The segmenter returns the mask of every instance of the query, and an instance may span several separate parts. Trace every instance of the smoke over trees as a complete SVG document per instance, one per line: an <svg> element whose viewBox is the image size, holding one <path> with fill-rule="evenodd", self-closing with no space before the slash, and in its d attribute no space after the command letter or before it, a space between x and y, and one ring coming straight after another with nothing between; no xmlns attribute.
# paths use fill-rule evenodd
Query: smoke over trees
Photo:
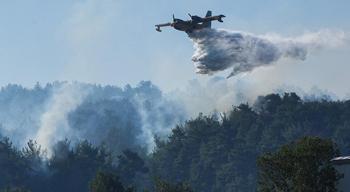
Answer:
<svg viewBox="0 0 350 192"><path fill-rule="evenodd" d="M350 101L312 100L303 100L294 93L268 95L259 97L253 105L241 104L224 113L209 115L200 115L185 122L186 112L181 104L167 99L155 86L148 82L143 82L134 88L128 86L124 88L79 84L79 88L85 90L82 100L58 116L64 117L67 124L57 124L49 148L34 140L26 133L36 136L42 121L41 115L53 109L50 105L55 94L55 87L61 87L62 83L56 83L28 90L14 84L0 90L0 100L5 109L12 107L8 112L0 110L0 117L3 121L1 130L0 149L0 188L21 188L33 191L88 191L91 182L99 171L107 174L111 173L119 177L118 181L122 183L125 189L133 186L139 190L147 189L152 190L167 188L200 191L255 191L257 180L256 158L262 154L275 151L282 145L304 136L315 136L331 139L337 143L341 152L345 154L350 154L349 123ZM18 124L25 119L33 125ZM9 125L15 125L19 130L12 129ZM13 102L23 100L19 106ZM61 125L67 132L60 132ZM30 94L38 94L39 100ZM22 131L26 134L14 134ZM9 119L15 116L19 119ZM69 85L75 87L74 83Z"/></svg>
<svg viewBox="0 0 350 192"><path fill-rule="evenodd" d="M0 135L9 136L16 146L24 146L29 139L35 139L47 152L50 156L52 145L61 140L68 139L74 143L86 139L96 145L103 143L109 147L113 146L114 152L119 153L125 148L129 148L137 151L150 152L154 146L154 136L163 137L169 133L171 128L185 119L186 113L182 107L177 103L166 99L158 88L149 82L141 82L137 87L133 88L129 86L122 88L111 86L104 87L90 84L57 82L52 84L48 84L44 87L38 85L33 89L27 89L17 85L9 85L0 91Z"/></svg>
<svg viewBox="0 0 350 192"><path fill-rule="evenodd" d="M350 129L348 125L348 115L350 111L350 101L337 102L324 100L307 102L300 99L298 95L291 93L282 95L272 94L259 98L253 106L242 104L238 106L218 119L216 116L200 116L174 129L166 142L159 142L152 157L155 174L170 182L187 181L197 191L256 191L257 175L256 159L263 153L276 151L280 146L305 136L316 136L333 140L339 147L342 154L350 154L349 146L350 142L348 137Z"/></svg>

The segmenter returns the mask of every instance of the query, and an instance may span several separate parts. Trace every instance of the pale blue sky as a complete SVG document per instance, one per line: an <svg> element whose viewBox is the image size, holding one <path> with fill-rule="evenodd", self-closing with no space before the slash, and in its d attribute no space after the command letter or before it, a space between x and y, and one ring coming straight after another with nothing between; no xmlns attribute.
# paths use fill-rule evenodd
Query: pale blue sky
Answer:
<svg viewBox="0 0 350 192"><path fill-rule="evenodd" d="M135 84L142 80L151 80L164 89L168 90L181 87L189 80L196 78L206 79L195 74L191 58L193 51L192 44L185 34L174 30L167 29L160 33L154 31L154 24L170 21L173 13L178 17L187 19L187 13L202 15L209 9L215 14L225 14L224 24L214 23L214 27L245 31L258 34L271 33L278 33L282 35L297 35L305 32L326 29L350 30L350 1L346 0L210 0L193 1L185 0L168 1L160 0L137 1L133 0L66 0L56 1L34 0L1 0L0 5L0 86L10 83L18 83L28 86L32 86L37 82L44 83L60 80L77 81L119 85L123 86L127 83ZM288 83L306 88L317 86L341 94L350 92L349 88L344 88L350 80L349 72L349 47L321 52L310 57L307 61L296 64L289 68L283 67L281 84Z"/></svg>

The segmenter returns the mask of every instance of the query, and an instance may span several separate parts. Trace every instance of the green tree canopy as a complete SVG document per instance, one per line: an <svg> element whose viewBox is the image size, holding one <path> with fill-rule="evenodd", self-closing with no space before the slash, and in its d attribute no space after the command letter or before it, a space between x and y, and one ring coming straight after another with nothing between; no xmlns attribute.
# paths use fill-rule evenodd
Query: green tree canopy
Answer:
<svg viewBox="0 0 350 192"><path fill-rule="evenodd" d="M259 180L258 191L265 192L301 192L305 191L312 192L336 192L336 184L340 176L331 164L330 160L339 154L338 150L331 140L322 139L317 137L305 137L297 141L283 146L276 153L268 153L258 158Z"/></svg>
<svg viewBox="0 0 350 192"><path fill-rule="evenodd" d="M193 192L193 191L188 184L183 183L179 183L173 184L163 181L159 180L157 180L155 184L155 192Z"/></svg>
<svg viewBox="0 0 350 192"><path fill-rule="evenodd" d="M93 192L130 192L135 191L131 188L124 188L122 184L117 176L111 173L102 172L98 172L95 177L90 184L90 191Z"/></svg>
<svg viewBox="0 0 350 192"><path fill-rule="evenodd" d="M24 180L28 177L27 173L29 169L29 167L25 160L18 149L15 148L9 138L0 138L0 187L7 186L15 186L22 185Z"/></svg>

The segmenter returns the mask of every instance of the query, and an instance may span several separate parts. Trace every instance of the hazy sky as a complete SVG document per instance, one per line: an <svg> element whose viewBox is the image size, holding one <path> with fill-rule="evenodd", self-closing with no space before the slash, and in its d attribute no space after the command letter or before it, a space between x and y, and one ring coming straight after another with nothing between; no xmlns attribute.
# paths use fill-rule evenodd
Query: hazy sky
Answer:
<svg viewBox="0 0 350 192"><path fill-rule="evenodd" d="M2 0L0 4L0 86L10 83L18 83L28 86L33 86L36 82L45 83L57 80L77 81L119 85L123 87L126 83L135 84L142 80L150 80L165 90L169 90L183 87L189 80L197 78L204 81L207 77L201 77L195 73L191 58L193 51L193 45L185 33L167 29L160 33L154 31L154 24L170 21L173 13L176 17L188 19L187 13L202 15L209 9L215 14L225 14L224 23L214 23L214 27L245 31L257 34L276 33L285 36L301 35L306 32L327 29L350 31L350 1L346 0L232 0L200 0L195 1L183 0L170 1L158 0L137 1L133 0L64 0L56 1L34 0ZM259 70L247 75L262 85L277 84L287 84L308 89L315 86L343 95L350 93L350 74L350 50L349 46L334 49L324 50L309 56L307 60L294 63L280 63L274 68ZM226 77L226 72L217 74ZM227 81L237 81L236 77Z"/></svg>

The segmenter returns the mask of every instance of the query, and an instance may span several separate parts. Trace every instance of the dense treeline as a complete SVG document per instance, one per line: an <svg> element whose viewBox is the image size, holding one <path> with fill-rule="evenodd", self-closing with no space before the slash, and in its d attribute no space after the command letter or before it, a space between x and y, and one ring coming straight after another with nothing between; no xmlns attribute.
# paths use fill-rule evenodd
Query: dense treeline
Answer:
<svg viewBox="0 0 350 192"><path fill-rule="evenodd" d="M10 185L24 187L34 191L88 191L90 182L98 171L110 172L118 175L124 186L133 186L139 190L146 189L153 190L157 180L163 180L169 183L187 183L196 191L255 191L257 186L257 169L256 160L262 154L275 151L282 145L304 136L318 136L322 138L329 138L336 142L342 154L350 154L350 101L302 101L294 92L282 95L273 94L258 98L254 105L242 104L234 108L226 114L217 114L209 116L200 115L196 118L179 125L173 129L167 140L163 140L156 137L156 147L153 152L147 155L126 149L118 155L110 153L113 149L113 145L94 145L87 141L82 141L72 144L67 140L58 142L53 148L51 158L46 158L45 153L34 141L30 141L26 147L20 150L13 146L8 139L3 138L0 143L0 170L0 189ZM118 122L111 121L109 125L118 126ZM85 116L78 118L83 120ZM87 105L86 109L92 108Z"/></svg>
<svg viewBox="0 0 350 192"><path fill-rule="evenodd" d="M219 118L215 116L201 116L175 128L166 142L158 142L157 149L152 155L152 163L153 173L168 181L187 181L197 191L256 191L257 171L256 161L257 157L264 153L277 150L282 145L304 136L318 136L322 138L329 138L336 142L343 154L349 154L350 134L350 101L322 101L304 102L294 93L281 95L273 94L258 98L256 103L252 107L246 104L242 104Z"/></svg>
<svg viewBox="0 0 350 192"><path fill-rule="evenodd" d="M191 188L184 183L170 183L157 178L153 180L149 177L150 175L149 169L146 165L144 160L136 153L129 150L124 150L115 160L111 153L103 146L94 146L85 140L73 146L66 140L57 143L54 147L52 156L48 159L43 149L33 141L29 141L23 149L19 150L12 145L8 138L1 138L0 143L0 191L11 192L28 192L26 191L59 192L63 191L70 192L84 192L88 191L99 192L111 192L120 191L131 192L143 189L159 192L192 192Z"/></svg>
<svg viewBox="0 0 350 192"><path fill-rule="evenodd" d="M1 168L0 177L1 178L0 183L1 188L10 187L21 187L29 189L33 191L88 191L88 183L98 170L112 171L115 169L112 165L111 156L103 147L93 147L89 142L84 141L71 148L70 143L66 141L59 142L56 146L51 158L49 159L45 159L45 154L35 142L31 141L28 144L23 150L16 149L7 138L3 138L0 142L0 164Z"/></svg>

